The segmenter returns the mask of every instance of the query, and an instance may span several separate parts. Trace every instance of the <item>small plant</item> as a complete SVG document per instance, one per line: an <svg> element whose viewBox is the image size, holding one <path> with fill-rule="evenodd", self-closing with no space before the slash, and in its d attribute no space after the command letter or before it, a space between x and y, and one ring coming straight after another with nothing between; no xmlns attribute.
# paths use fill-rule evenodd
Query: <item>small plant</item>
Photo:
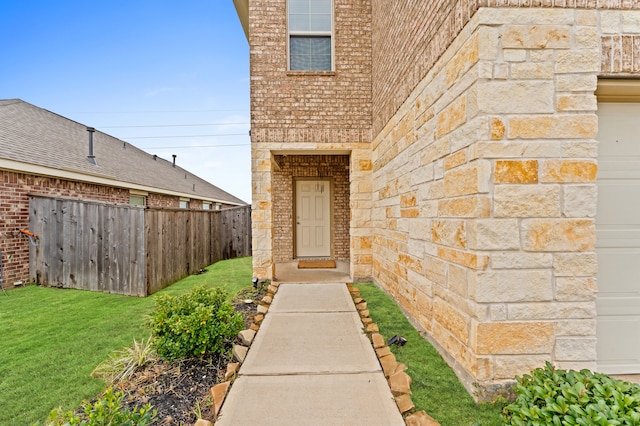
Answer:
<svg viewBox="0 0 640 426"><path fill-rule="evenodd" d="M223 289L217 288L213 289L203 286L193 287L189 293L179 296L162 295L156 299L156 305L147 322L152 331L153 346L162 358L170 360L192 356L201 356L207 353L215 353L220 354L225 351L225 343L229 341L243 328L243 322L242 315L234 310L233 305L227 301L227 294Z"/></svg>
<svg viewBox="0 0 640 426"><path fill-rule="evenodd" d="M539 368L521 378L516 376L517 383L515 387L518 396L516 400L503 409L503 420L506 425L640 425L640 386L611 378L606 375L585 370L580 371L555 369L548 361L545 368Z"/></svg>
<svg viewBox="0 0 640 426"><path fill-rule="evenodd" d="M156 419L157 413L150 404L131 410L123 406L124 393L114 391L113 388L108 388L102 396L92 403L85 403L82 408L83 412L80 416L72 412L69 412L61 416L56 410L52 412L47 420L47 425L56 426L104 426L108 425L145 426L153 423Z"/></svg>
<svg viewBox="0 0 640 426"><path fill-rule="evenodd" d="M134 339L132 346L115 352L106 360L101 363L92 371L91 375L96 378L102 379L106 382L107 386L111 386L117 383L128 379L140 368L149 363L157 361L158 357L149 338L145 344L144 340L139 342Z"/></svg>

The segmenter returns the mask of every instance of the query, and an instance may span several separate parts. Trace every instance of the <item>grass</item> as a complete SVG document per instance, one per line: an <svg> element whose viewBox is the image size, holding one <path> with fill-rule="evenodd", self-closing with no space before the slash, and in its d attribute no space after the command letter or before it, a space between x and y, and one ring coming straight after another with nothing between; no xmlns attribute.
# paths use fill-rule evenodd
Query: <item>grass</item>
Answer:
<svg viewBox="0 0 640 426"><path fill-rule="evenodd" d="M412 378L412 398L417 410L424 410L444 426L463 426L467 425L480 426L502 425L500 414L503 404L476 404L454 373L431 344L420 335L403 314L395 302L383 291L374 284L362 284L354 286L360 289L361 297L367 301L367 307L374 322L379 326L380 332L387 340L395 334L405 337L408 341L404 346L391 345L391 349L397 360L408 366L407 374Z"/></svg>
<svg viewBox="0 0 640 426"><path fill-rule="evenodd" d="M143 327L144 318L154 306L154 297L140 298L84 291L27 286L8 292L9 297L0 294L0 425L28 425L45 419L51 410L59 406L65 411L77 408L83 399L92 399L105 388L104 382L90 377L91 371L113 351L131 345L134 338L140 340L149 336L149 330ZM252 270L250 257L219 262L207 268L207 272L185 278L157 294L182 294L197 285L204 284L212 286L226 285L230 298L244 288L251 285Z"/></svg>

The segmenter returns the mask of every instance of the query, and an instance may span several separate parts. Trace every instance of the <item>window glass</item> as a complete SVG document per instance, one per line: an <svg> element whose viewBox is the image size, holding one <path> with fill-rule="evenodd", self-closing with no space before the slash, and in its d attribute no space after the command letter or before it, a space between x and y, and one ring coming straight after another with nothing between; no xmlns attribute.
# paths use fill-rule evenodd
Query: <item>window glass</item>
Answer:
<svg viewBox="0 0 640 426"><path fill-rule="evenodd" d="M189 201L181 200L180 200L179 204L179 208L186 209L190 208L189 207Z"/></svg>
<svg viewBox="0 0 640 426"><path fill-rule="evenodd" d="M290 70L314 70L331 71L331 37L314 37L292 36L290 40Z"/></svg>
<svg viewBox="0 0 640 426"><path fill-rule="evenodd" d="M146 197L142 195L135 195L131 194L129 204L139 206L145 206L145 199Z"/></svg>
<svg viewBox="0 0 640 426"><path fill-rule="evenodd" d="M332 41L333 21L332 0L289 0L288 9L290 70L328 71L332 70Z"/></svg>
<svg viewBox="0 0 640 426"><path fill-rule="evenodd" d="M204 201L202 206L203 210L211 210L211 203L205 202Z"/></svg>

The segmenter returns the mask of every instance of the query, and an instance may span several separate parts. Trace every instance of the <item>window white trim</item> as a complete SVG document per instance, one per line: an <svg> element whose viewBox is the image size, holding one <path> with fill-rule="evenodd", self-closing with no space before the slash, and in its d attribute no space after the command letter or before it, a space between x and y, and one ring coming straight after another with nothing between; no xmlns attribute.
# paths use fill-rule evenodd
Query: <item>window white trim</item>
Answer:
<svg viewBox="0 0 640 426"><path fill-rule="evenodd" d="M286 5L287 31L287 71L292 72L313 72L326 73L335 71L335 9L334 0L331 0L331 31L300 31L290 30L290 16L289 12L290 4L290 0L287 0ZM321 37L330 37L331 60L331 66L329 70L316 70L312 69L304 70L297 70L291 69L291 37L297 37L295 36Z"/></svg>

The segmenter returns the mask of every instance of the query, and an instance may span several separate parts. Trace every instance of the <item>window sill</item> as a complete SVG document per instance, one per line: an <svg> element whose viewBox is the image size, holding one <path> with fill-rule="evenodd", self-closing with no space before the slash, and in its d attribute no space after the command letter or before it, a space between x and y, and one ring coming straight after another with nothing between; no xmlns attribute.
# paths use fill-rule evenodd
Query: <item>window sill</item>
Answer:
<svg viewBox="0 0 640 426"><path fill-rule="evenodd" d="M335 76L337 72L333 71L287 71L286 75L289 76Z"/></svg>

